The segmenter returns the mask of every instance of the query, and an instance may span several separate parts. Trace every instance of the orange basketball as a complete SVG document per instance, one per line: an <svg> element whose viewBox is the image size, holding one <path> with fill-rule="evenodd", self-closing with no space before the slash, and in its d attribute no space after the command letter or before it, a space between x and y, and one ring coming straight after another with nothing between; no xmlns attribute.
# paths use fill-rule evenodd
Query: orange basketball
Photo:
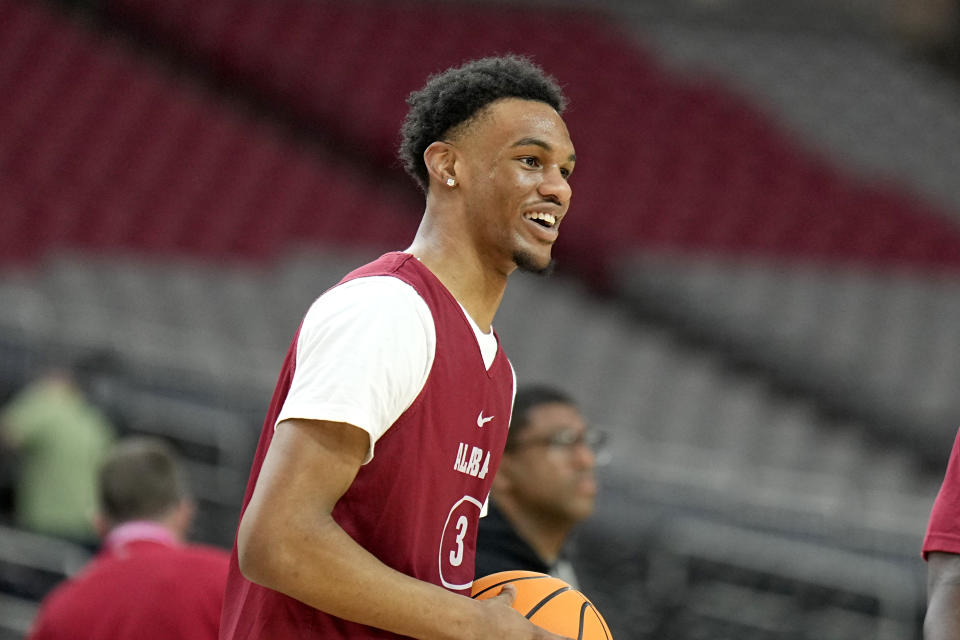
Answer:
<svg viewBox="0 0 960 640"><path fill-rule="evenodd" d="M588 598L563 580L538 572L515 570L496 573L474 580L471 596L477 599L486 599L499 594L503 585L510 583L516 587L517 596L512 606L535 624L554 633L577 640L612 640L612 635L603 617Z"/></svg>

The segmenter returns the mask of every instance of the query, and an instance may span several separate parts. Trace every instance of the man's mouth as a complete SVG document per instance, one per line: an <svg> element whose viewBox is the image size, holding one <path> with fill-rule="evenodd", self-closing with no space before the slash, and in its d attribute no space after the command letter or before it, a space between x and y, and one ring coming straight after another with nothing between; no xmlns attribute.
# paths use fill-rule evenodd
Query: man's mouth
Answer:
<svg viewBox="0 0 960 640"><path fill-rule="evenodd" d="M524 214L524 217L545 228L551 229L554 228L557 223L557 219L554 214L546 212L529 212Z"/></svg>

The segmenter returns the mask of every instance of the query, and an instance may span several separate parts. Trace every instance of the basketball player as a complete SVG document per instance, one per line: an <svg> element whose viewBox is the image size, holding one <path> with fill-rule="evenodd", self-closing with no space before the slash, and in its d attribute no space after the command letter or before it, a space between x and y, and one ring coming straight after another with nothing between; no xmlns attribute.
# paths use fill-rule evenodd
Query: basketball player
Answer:
<svg viewBox="0 0 960 640"><path fill-rule="evenodd" d="M558 389L547 386L535 385L518 389L509 433L502 462L493 483L489 513L479 524L476 570L479 577L502 571L519 569L551 574L578 588L578 580L570 559L569 536L573 528L593 512L597 488L594 473L596 462L595 448L601 443L603 433L590 429L571 397Z"/></svg>
<svg viewBox="0 0 960 640"><path fill-rule="evenodd" d="M958 431L943 482L933 507L922 549L923 557L927 561L928 581L928 604L924 624L924 640L960 640L960 431Z"/></svg>
<svg viewBox="0 0 960 640"><path fill-rule="evenodd" d="M426 208L413 242L405 251L387 254L349 274L310 307L288 352L255 456L231 563L221 628L221 639L358 638L557 639L510 608L512 589L489 601L470 600L477 524L503 451L515 386L512 369L491 327L510 273L518 268L542 272L551 265L551 249L570 202L574 149L561 114L565 100L555 82L527 59L508 56L476 60L431 77L423 89L411 94L400 153L406 169L426 193Z"/></svg>

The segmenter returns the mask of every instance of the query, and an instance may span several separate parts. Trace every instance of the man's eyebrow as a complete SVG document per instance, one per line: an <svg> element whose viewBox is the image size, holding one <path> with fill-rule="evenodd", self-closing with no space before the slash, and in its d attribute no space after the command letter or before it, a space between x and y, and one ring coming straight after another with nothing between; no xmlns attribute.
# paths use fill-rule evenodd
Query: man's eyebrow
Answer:
<svg viewBox="0 0 960 640"><path fill-rule="evenodd" d="M531 145L540 147L549 152L553 152L553 147L545 141L534 137L525 137L515 142L511 147L519 147ZM576 161L576 154L571 154L568 159L571 163Z"/></svg>

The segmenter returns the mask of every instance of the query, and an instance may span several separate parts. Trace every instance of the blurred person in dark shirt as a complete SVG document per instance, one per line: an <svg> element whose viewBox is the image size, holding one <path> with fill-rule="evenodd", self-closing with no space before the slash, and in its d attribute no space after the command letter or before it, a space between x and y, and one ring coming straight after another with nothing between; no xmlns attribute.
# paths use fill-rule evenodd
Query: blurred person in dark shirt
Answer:
<svg viewBox="0 0 960 640"><path fill-rule="evenodd" d="M480 522L477 545L477 577L505 570L530 570L554 575L577 587L578 583L572 559L573 553L570 535L574 527L592 514L597 488L594 472L599 452L605 441L605 434L590 428L572 398L561 390L547 386L536 385L518 388L503 458L494 480L488 514Z"/></svg>

